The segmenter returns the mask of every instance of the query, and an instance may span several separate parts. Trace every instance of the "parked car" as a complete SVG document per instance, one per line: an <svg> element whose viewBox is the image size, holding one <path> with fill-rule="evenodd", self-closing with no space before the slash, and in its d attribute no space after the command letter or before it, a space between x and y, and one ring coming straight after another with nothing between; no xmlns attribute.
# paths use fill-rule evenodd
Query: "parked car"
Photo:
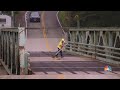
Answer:
<svg viewBox="0 0 120 90"><path fill-rule="evenodd" d="M31 12L30 15L30 22L40 22L40 16L39 12L35 11L33 12Z"/></svg>

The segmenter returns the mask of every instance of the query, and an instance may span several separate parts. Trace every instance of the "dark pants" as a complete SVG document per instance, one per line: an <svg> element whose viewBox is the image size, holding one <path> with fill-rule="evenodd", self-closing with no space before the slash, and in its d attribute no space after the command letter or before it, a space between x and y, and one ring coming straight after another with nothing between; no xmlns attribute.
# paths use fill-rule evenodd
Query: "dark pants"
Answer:
<svg viewBox="0 0 120 90"><path fill-rule="evenodd" d="M62 50L58 48L58 51L57 52L60 51L58 54L55 55L57 57L60 52L61 57L63 57ZM60 50L61 50L61 51Z"/></svg>

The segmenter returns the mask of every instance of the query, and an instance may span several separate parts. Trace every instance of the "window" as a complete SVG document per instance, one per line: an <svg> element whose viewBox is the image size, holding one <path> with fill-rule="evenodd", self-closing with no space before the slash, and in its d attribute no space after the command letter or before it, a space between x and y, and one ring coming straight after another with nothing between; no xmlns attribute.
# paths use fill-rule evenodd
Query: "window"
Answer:
<svg viewBox="0 0 120 90"><path fill-rule="evenodd" d="M32 12L31 15L31 17L38 17L39 18L40 17L38 12Z"/></svg>
<svg viewBox="0 0 120 90"><path fill-rule="evenodd" d="M6 24L6 19L2 18L0 18L0 24Z"/></svg>

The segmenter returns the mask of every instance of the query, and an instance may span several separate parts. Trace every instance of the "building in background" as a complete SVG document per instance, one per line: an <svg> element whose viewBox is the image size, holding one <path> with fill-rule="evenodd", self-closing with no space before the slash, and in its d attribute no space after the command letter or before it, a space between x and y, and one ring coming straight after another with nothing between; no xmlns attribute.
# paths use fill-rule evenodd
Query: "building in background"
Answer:
<svg viewBox="0 0 120 90"><path fill-rule="evenodd" d="M0 14L0 28L10 28L11 26L11 17L7 15Z"/></svg>

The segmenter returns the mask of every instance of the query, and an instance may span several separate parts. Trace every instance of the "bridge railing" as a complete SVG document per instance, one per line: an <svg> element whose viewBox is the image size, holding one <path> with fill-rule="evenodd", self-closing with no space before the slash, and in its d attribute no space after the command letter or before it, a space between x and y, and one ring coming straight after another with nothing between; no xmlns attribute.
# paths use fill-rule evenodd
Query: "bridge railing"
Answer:
<svg viewBox="0 0 120 90"><path fill-rule="evenodd" d="M28 59L29 55L27 51L25 51L25 40L26 42L25 33L25 29L23 27L20 27L16 28L4 28L0 29L0 61L6 70L8 74L13 74L17 75L24 74L28 74L28 67L29 69L28 63Z"/></svg>
<svg viewBox="0 0 120 90"><path fill-rule="evenodd" d="M4 29L0 29L0 61L8 73L9 74L20 74L20 70L19 67L20 69L19 65L20 67L19 63L20 65L19 60L19 42L18 33L18 29L16 28L7 28L9 29L2 28Z"/></svg>
<svg viewBox="0 0 120 90"><path fill-rule="evenodd" d="M114 64L120 65L120 28L88 28L90 29L86 28L82 28L80 29L68 29L67 34L68 32L68 42L67 42L68 44L65 49L68 52L75 54L83 55L93 57L91 58L95 58L99 60Z"/></svg>
<svg viewBox="0 0 120 90"><path fill-rule="evenodd" d="M66 47L67 52L68 50L73 52L77 54L83 55L92 56L96 58L103 59L109 59L113 60L120 61L120 48L116 48L103 46L89 44L79 43L72 42L68 42L68 45Z"/></svg>

